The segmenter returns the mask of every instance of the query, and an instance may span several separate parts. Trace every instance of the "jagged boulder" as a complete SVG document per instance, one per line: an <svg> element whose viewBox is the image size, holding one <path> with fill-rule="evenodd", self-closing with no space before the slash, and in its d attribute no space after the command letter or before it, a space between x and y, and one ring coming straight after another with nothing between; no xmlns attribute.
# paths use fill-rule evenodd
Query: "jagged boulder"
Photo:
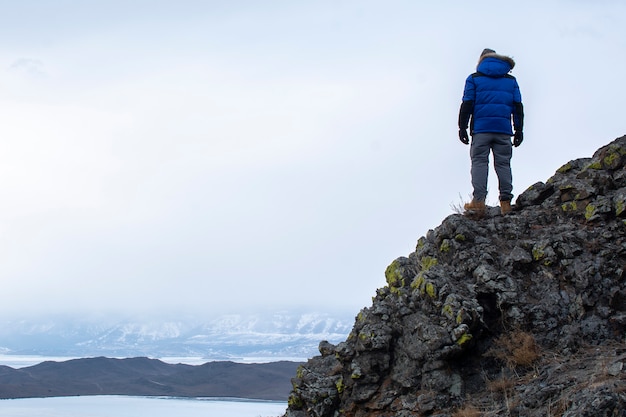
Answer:
<svg viewBox="0 0 626 417"><path fill-rule="evenodd" d="M323 341L320 345L321 355L310 359L296 374L285 417L446 416L513 415L536 416L626 416L626 333L626 135L599 149L592 157L567 162L547 182L537 182L518 197L511 215L501 216L496 208L490 208L484 218L474 219L455 213L418 240L415 252L392 261L385 273L388 286L377 290L371 306L361 311L347 340L335 346Z"/></svg>

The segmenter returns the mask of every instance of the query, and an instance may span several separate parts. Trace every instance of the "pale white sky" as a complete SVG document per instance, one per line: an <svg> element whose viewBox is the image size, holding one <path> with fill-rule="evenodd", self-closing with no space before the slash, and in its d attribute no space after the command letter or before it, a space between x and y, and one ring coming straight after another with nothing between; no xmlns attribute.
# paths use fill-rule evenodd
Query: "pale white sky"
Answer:
<svg viewBox="0 0 626 417"><path fill-rule="evenodd" d="M513 153L514 194L518 195L534 182L547 180L560 165L572 159L590 156L597 148L626 133L623 111L626 59L626 4L618 1L530 1L525 3L393 0L278 1L0 0L0 275L3 297L0 312L169 311L259 311L300 308L322 311L355 311L370 304L376 289L385 285L384 270L393 259L413 252L417 239L453 212L452 206L471 195L468 148L457 140L457 116L465 78L474 70L479 53L487 46L514 58L526 112L525 143ZM489 188L496 190L494 173ZM495 205L497 192L488 198Z"/></svg>

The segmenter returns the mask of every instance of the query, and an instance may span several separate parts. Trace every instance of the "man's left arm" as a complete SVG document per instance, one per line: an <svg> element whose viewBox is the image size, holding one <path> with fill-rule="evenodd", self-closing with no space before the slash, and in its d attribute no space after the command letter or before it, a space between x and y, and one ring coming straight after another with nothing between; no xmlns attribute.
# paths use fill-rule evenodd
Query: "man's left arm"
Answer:
<svg viewBox="0 0 626 417"><path fill-rule="evenodd" d="M513 117L514 137L513 144L516 148L522 143L523 139L524 115L524 111L522 101L521 93L516 80L515 83L514 90Z"/></svg>
<svg viewBox="0 0 626 417"><path fill-rule="evenodd" d="M513 119L514 129L514 135L513 144L516 148L522 143L523 139L523 130L524 118L523 105L520 101L519 103L514 103Z"/></svg>

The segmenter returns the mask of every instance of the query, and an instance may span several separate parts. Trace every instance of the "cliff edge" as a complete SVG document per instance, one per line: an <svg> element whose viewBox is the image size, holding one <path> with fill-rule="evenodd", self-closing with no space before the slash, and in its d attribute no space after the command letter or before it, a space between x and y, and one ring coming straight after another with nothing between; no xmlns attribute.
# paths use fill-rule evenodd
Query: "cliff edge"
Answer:
<svg viewBox="0 0 626 417"><path fill-rule="evenodd" d="M297 370L285 417L530 416L626 416L626 274L626 135L597 150L593 156L566 162L548 181L534 184L517 198L512 214L501 216L498 208L490 208L486 216L476 220L460 214L449 215L442 224L419 239L415 252L393 261L385 272L387 286L377 290L371 306L360 311L348 339L338 344L320 343L320 353Z"/></svg>

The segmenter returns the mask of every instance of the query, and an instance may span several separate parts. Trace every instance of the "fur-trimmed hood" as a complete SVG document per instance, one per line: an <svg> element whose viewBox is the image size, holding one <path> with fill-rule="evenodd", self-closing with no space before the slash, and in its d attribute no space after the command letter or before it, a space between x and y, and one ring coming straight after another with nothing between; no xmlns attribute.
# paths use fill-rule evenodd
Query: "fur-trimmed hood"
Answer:
<svg viewBox="0 0 626 417"><path fill-rule="evenodd" d="M513 69L515 65L515 61L510 57L496 53L486 53L480 57L477 67L477 71L489 76L504 76Z"/></svg>

